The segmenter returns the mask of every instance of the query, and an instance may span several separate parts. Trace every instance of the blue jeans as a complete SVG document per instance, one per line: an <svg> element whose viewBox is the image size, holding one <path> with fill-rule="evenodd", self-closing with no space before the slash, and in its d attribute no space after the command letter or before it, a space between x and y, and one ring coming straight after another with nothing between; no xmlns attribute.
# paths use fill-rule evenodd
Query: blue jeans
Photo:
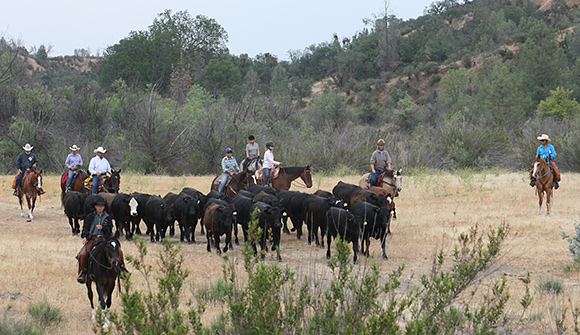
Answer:
<svg viewBox="0 0 580 335"><path fill-rule="evenodd" d="M99 179L100 176L94 175L93 174L92 185L92 194L96 194L97 192L97 190Z"/></svg>
<svg viewBox="0 0 580 335"><path fill-rule="evenodd" d="M269 168L263 168L264 175L264 179L262 185L263 186L267 186L268 180L269 180L270 172L271 169Z"/></svg>
<svg viewBox="0 0 580 335"><path fill-rule="evenodd" d="M224 188L229 175L229 172L224 172L222 175L222 176L218 191L219 192L221 193L223 189Z"/></svg>
<svg viewBox="0 0 580 335"><path fill-rule="evenodd" d="M69 169L68 174L66 185L66 188L64 189L68 189L69 188L75 171L81 170L80 169L80 167L78 166L73 169Z"/></svg>
<svg viewBox="0 0 580 335"><path fill-rule="evenodd" d="M26 168L21 168L16 178L15 185L15 189L18 189L18 185L19 186L22 179L26 170ZM32 168L31 169L32 171Z"/></svg>
<svg viewBox="0 0 580 335"><path fill-rule="evenodd" d="M383 172L375 169L376 172L374 174L371 170L371 186L373 186L377 185L379 175Z"/></svg>

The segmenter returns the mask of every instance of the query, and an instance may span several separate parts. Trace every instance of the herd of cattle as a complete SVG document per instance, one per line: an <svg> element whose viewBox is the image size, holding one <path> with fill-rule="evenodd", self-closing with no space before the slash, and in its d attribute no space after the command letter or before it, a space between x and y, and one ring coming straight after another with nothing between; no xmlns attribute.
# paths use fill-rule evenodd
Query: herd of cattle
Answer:
<svg viewBox="0 0 580 335"><path fill-rule="evenodd" d="M303 224L308 228L308 245L313 241L323 249L325 236L328 246L326 257L330 258L330 246L332 237L340 235L342 239L353 244L354 262L356 263L360 242L364 256L369 256L370 237L381 241L382 255L386 260L385 241L390 231L391 217L396 218L395 207L392 197L383 188L373 187L366 189L340 181L331 192L319 190L312 194L294 191L282 190L252 184L249 189L240 191L232 198L213 190L206 195L195 189L186 187L178 194L169 192L164 197L142 193L121 194L102 193L90 195L73 191L68 192L61 199L74 236L80 233L79 221L94 210L94 203L101 196L107 201L107 210L115 222L117 237L124 233L127 240L131 240L134 234L141 234L139 224L142 219L145 223L152 242L164 238L168 229L170 237L175 234L175 220L180 230L180 241L195 242L195 231L199 220L201 234L207 236L207 251L211 251L212 244L218 253L225 252L232 246L232 232L234 241L238 245L238 225L240 225L246 241L252 222L256 222L262 233L259 242L262 250L267 250L271 242L271 250L277 252L277 258L280 262L280 241L281 231L290 234L287 224L289 217L299 240L303 234ZM225 234L225 247L220 248L220 238Z"/></svg>

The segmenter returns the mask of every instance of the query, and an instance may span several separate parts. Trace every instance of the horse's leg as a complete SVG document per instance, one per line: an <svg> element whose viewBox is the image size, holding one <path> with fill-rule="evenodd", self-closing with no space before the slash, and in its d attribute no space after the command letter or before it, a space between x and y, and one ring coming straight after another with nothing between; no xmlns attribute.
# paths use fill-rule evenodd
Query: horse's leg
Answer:
<svg viewBox="0 0 580 335"><path fill-rule="evenodd" d="M105 299L105 291L101 284L100 283L96 283L98 298L99 302L99 306L102 311L104 310L106 306Z"/></svg>
<svg viewBox="0 0 580 335"><path fill-rule="evenodd" d="M537 215L542 215L542 211L543 197L543 190L537 189L538 194L539 198L539 214Z"/></svg>
<svg viewBox="0 0 580 335"><path fill-rule="evenodd" d="M92 316L93 321L95 318L95 311L94 306L93 299L92 282L87 274L86 284L87 290L88 299L89 299L93 315Z"/></svg>
<svg viewBox="0 0 580 335"><path fill-rule="evenodd" d="M20 189L18 195L19 203L21 211L21 217L24 217L24 215L22 201L22 189Z"/></svg>
<svg viewBox="0 0 580 335"><path fill-rule="evenodd" d="M547 215L549 216L553 214L552 210L552 206L553 194L552 189L548 189L546 193L546 197Z"/></svg>
<svg viewBox="0 0 580 335"><path fill-rule="evenodd" d="M71 227L72 235L75 235L75 227L73 222L73 218L69 217L68 218L69 224ZM76 218L75 219L76 221Z"/></svg>
<svg viewBox="0 0 580 335"><path fill-rule="evenodd" d="M33 212L35 200L36 197L35 196L36 193L32 193L34 194L30 196L27 195L27 199L28 211L28 218L27 220L28 222L32 220L33 218L32 212ZM36 190L31 191L34 192L36 192Z"/></svg>

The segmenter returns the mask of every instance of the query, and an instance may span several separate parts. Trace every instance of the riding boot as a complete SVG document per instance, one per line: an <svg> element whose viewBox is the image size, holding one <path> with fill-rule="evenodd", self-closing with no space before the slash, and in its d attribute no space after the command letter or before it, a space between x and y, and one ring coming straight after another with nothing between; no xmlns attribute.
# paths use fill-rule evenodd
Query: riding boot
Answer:
<svg viewBox="0 0 580 335"><path fill-rule="evenodd" d="M87 266L88 262L87 261L87 256L89 255L85 255L82 253L86 250L82 249L78 259L78 275L77 282L84 284L86 281L86 277L88 270Z"/></svg>
<svg viewBox="0 0 580 335"><path fill-rule="evenodd" d="M531 183L529 183L531 187L532 187L536 186L536 182L535 178L531 177L530 182Z"/></svg>
<svg viewBox="0 0 580 335"><path fill-rule="evenodd" d="M46 193L42 188L39 190L38 191L38 195L42 195Z"/></svg>
<svg viewBox="0 0 580 335"><path fill-rule="evenodd" d="M556 178L555 176L554 178L554 188L557 189L559 188L559 183L557 179Z"/></svg>
<svg viewBox="0 0 580 335"><path fill-rule="evenodd" d="M18 196L18 188L14 189L13 195L16 196Z"/></svg>
<svg viewBox="0 0 580 335"><path fill-rule="evenodd" d="M122 274L124 274L121 278L127 277L131 274L126 268L123 251L119 248L119 255L121 260L121 264L120 269Z"/></svg>

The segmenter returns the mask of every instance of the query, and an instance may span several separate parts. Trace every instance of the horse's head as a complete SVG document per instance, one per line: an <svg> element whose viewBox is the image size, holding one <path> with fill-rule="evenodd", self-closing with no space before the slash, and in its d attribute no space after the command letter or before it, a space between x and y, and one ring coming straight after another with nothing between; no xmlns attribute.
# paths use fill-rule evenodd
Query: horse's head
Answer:
<svg viewBox="0 0 580 335"><path fill-rule="evenodd" d="M121 169L117 170L119 171L112 170L110 175L103 183L109 193L119 193L120 185L120 175Z"/></svg>
<svg viewBox="0 0 580 335"><path fill-rule="evenodd" d="M105 255L112 269L117 273L119 273L121 268L122 263L119 252L120 243L116 238L112 237L107 239L104 243L104 249Z"/></svg>
<svg viewBox="0 0 580 335"><path fill-rule="evenodd" d="M312 186L311 166L312 165L309 165L305 167L303 171L300 175L301 178L306 185L307 188L311 188Z"/></svg>
<svg viewBox="0 0 580 335"><path fill-rule="evenodd" d="M532 174L535 178L539 179L544 172L542 171L547 170L547 164L545 160L539 156L536 156L533 162L533 169Z"/></svg>
<svg viewBox="0 0 580 335"><path fill-rule="evenodd" d="M40 171L33 171L34 175L33 180L33 185L36 190L40 190L42 187L42 170Z"/></svg>
<svg viewBox="0 0 580 335"><path fill-rule="evenodd" d="M393 175L393 182L396 188L398 194L402 189L402 169L398 169L400 170L396 170Z"/></svg>

